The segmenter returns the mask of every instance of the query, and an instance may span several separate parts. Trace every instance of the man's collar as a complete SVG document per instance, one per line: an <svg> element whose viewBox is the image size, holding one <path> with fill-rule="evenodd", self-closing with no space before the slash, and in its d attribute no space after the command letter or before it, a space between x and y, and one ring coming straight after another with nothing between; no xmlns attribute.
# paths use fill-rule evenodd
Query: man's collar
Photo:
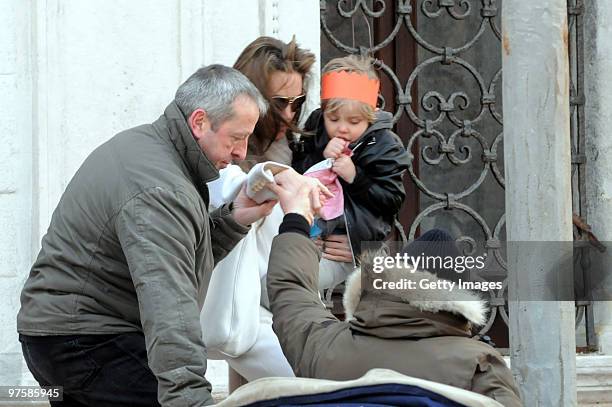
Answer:
<svg viewBox="0 0 612 407"><path fill-rule="evenodd" d="M204 184L216 179L219 177L219 171L207 157L198 144L182 112L174 100L168 106L164 112L170 134L170 139L186 164L191 174Z"/></svg>

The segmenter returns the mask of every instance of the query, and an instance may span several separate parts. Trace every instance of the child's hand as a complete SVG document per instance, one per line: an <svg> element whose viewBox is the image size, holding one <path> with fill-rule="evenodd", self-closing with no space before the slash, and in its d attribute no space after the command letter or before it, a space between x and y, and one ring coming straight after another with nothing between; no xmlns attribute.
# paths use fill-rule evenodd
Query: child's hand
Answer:
<svg viewBox="0 0 612 407"><path fill-rule="evenodd" d="M332 170L334 172L348 183L352 184L356 175L356 169L354 164L351 158L348 155L342 154L337 158L336 158L333 165Z"/></svg>
<svg viewBox="0 0 612 407"><path fill-rule="evenodd" d="M349 142L339 137L335 137L330 140L325 148L323 155L326 158L330 158L335 159L339 157L345 149L349 143Z"/></svg>

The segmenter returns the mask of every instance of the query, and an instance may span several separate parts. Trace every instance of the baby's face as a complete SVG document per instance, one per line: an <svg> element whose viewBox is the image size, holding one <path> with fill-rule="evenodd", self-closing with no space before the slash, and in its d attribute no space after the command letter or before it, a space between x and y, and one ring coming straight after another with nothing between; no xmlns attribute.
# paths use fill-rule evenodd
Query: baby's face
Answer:
<svg viewBox="0 0 612 407"><path fill-rule="evenodd" d="M341 138L349 142L352 142L356 140L365 132L369 125L368 121L360 111L358 103L349 103L339 106L341 107L333 112L324 111L324 124L330 139L337 137Z"/></svg>

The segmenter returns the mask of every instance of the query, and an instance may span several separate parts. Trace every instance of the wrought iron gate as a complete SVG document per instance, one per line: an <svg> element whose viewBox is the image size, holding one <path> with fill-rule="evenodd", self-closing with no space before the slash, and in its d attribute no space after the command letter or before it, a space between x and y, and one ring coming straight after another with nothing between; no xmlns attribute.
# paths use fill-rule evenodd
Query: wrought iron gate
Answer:
<svg viewBox="0 0 612 407"><path fill-rule="evenodd" d="M504 188L501 47L501 1L497 0L320 0L322 65L334 57L349 54L373 55L380 60L381 96L384 109L393 113L397 131L411 155L411 164L405 181L408 195L401 218L409 239L433 227L443 227L457 237L466 254L488 254L488 270L506 276ZM584 136L584 108L582 59L582 0L568 0L572 80L571 93L574 212L586 219ZM508 349L507 328L506 284L504 278L504 289L490 292L488 298L492 311L480 334L490 334L502 350ZM577 323L586 315L587 346L594 346L591 303L584 301L577 304ZM586 238L576 232L579 247L584 247ZM588 267L588 253L582 256L581 266Z"/></svg>

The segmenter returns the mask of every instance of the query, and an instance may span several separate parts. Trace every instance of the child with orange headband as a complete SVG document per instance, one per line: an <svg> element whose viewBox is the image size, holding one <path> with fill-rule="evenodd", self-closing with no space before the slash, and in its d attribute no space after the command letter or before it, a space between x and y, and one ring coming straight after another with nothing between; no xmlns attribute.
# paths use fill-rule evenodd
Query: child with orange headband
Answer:
<svg viewBox="0 0 612 407"><path fill-rule="evenodd" d="M305 125L305 130L314 134L309 137L304 135L299 142L292 142L293 157L292 166L302 174L312 166L326 159L333 161L331 171L336 174L341 186L344 208L343 215L331 220L317 219L315 229L320 229L320 236L325 237L332 234L347 234L354 259L353 265L328 261L329 268L333 270L331 279L342 281L357 262L362 242L384 240L389 233L405 197L402 176L408 165L408 155L399 137L392 132L392 114L376 109L380 83L371 58L352 56L333 59L325 66L322 73L321 96L322 106L311 114ZM325 267L325 254L321 264L321 279L325 278L323 272Z"/></svg>

